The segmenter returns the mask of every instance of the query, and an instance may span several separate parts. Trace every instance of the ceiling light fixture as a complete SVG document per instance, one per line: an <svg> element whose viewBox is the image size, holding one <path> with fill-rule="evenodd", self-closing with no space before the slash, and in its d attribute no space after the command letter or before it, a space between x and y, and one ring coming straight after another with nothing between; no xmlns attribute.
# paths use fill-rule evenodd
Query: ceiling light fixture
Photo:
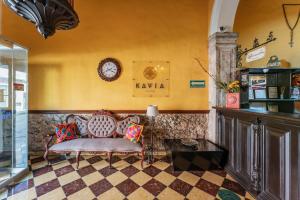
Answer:
<svg viewBox="0 0 300 200"><path fill-rule="evenodd" d="M14 12L25 19L35 24L36 27L39 32L45 39L50 36L54 34L56 30L68 30L76 27L79 23L79 19L77 14L74 9L74 0L4 0L5 4Z"/></svg>

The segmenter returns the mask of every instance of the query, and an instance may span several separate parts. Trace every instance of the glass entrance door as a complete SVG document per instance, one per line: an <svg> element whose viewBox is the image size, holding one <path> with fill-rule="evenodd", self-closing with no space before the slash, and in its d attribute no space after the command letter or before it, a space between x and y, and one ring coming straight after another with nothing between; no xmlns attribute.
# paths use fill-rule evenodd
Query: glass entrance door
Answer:
<svg viewBox="0 0 300 200"><path fill-rule="evenodd" d="M13 149L13 167L16 173L17 172L27 167L28 157L28 96L28 86L27 88L28 79L27 81L28 76L27 67L28 65L27 60L28 56L27 54L27 50L17 45L13 45L13 71L12 69L13 77L13 97L12 101L13 107L13 134L14 138Z"/></svg>
<svg viewBox="0 0 300 200"><path fill-rule="evenodd" d="M0 188L10 182L28 169L28 125L28 79L27 72L28 60L27 49L13 43L5 39L0 37Z"/></svg>
<svg viewBox="0 0 300 200"><path fill-rule="evenodd" d="M13 150L13 145L12 124L13 120L12 115L12 88L11 84L12 80L12 70L13 50L12 46L8 43L2 41L0 44L0 180L1 182L11 177L11 172L13 165L12 166Z"/></svg>

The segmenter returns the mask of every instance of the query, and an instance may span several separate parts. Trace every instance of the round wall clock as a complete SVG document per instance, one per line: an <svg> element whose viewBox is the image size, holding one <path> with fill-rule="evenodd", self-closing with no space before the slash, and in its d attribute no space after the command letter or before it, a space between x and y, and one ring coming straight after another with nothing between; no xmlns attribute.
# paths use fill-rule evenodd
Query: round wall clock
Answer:
<svg viewBox="0 0 300 200"><path fill-rule="evenodd" d="M113 58L107 58L103 60L99 63L98 69L98 73L100 78L106 81L113 81L119 78L119 77L121 73L121 67L119 61Z"/></svg>

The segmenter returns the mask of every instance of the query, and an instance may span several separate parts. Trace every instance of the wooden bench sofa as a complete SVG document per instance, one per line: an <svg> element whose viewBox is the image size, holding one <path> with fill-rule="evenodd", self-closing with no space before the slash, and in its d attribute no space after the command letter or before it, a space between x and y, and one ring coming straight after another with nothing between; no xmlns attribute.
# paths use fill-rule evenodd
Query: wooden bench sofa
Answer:
<svg viewBox="0 0 300 200"><path fill-rule="evenodd" d="M79 159L82 152L94 154L99 153L107 153L108 159L111 168L111 160L113 153L123 153L127 154L132 153L136 153L141 154L141 166L143 169L144 151L144 143L143 136L140 143L133 143L127 139L123 138L125 136L128 125L130 122L139 123L140 119L137 115L127 117L119 120L110 113L106 111L99 111L92 116L89 120L84 117L77 115L69 115L66 119L66 123L70 123L72 122L76 123L78 131L81 136L80 138L56 144L51 145L55 136L55 133L49 134L46 140L45 145L46 150L44 155L44 159L50 164L48 159L48 155L50 152L55 153L68 154L72 153L76 153L76 166L78 170L79 164Z"/></svg>

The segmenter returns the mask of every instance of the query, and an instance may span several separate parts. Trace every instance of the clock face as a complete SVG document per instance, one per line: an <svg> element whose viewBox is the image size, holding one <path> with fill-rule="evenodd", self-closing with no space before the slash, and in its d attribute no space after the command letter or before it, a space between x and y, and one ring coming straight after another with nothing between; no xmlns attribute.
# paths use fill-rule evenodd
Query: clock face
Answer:
<svg viewBox="0 0 300 200"><path fill-rule="evenodd" d="M98 69L98 73L101 79L105 80L106 81L113 81L119 78L121 72L121 68L119 62L115 59L111 58L107 58L103 60L102 60L99 65Z"/></svg>
<svg viewBox="0 0 300 200"><path fill-rule="evenodd" d="M110 78L114 77L117 73L117 67L115 63L111 62L108 62L104 64L102 68L102 72L106 77Z"/></svg>

